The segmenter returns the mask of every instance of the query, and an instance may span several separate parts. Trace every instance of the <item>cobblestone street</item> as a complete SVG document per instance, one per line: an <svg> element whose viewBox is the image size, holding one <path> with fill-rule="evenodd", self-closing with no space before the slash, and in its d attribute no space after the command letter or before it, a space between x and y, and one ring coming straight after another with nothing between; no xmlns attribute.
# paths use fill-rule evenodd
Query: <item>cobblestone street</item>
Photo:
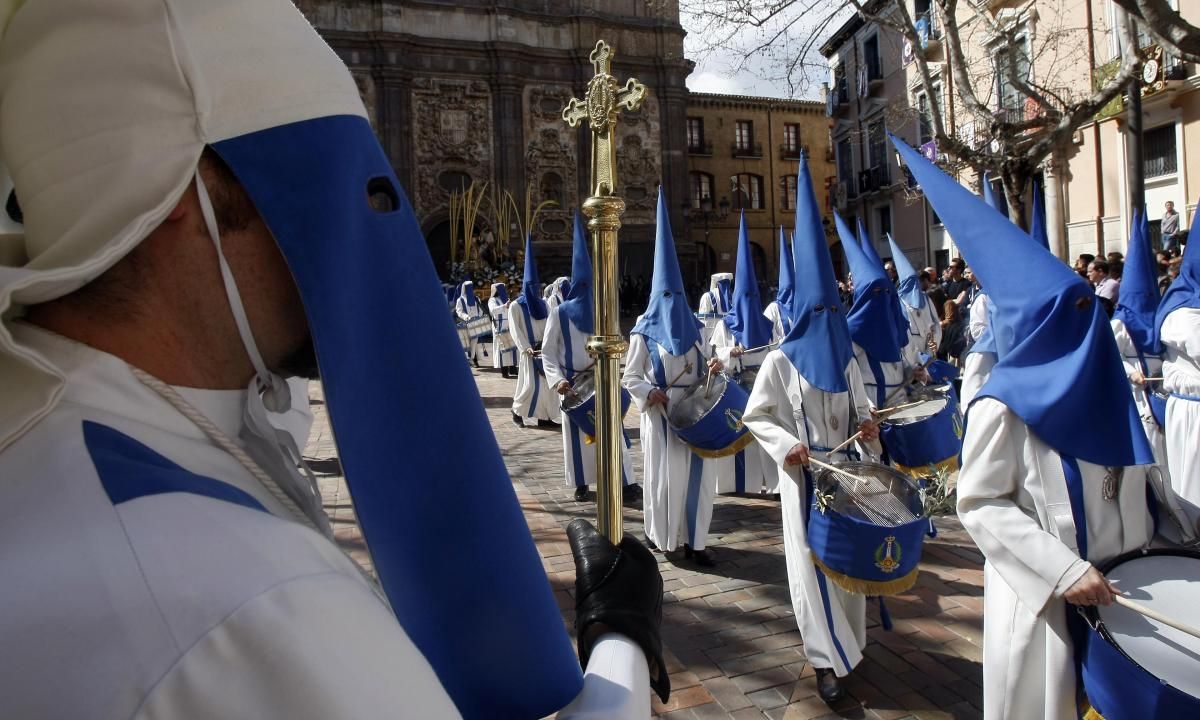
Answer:
<svg viewBox="0 0 1200 720"><path fill-rule="evenodd" d="M869 603L866 657L845 683L850 696L834 709L821 702L794 617L787 587L779 504L767 499L718 495L709 538L716 566L706 571L683 559L682 554L659 555L665 590L662 632L673 691L668 704L654 703L656 717L673 720L716 718L803 720L809 718L981 718L982 557L955 519L938 519L939 537L926 541L919 582L909 593L887 600L895 628L889 633L879 625L878 604ZM514 382L489 369L475 372L481 395L501 447L518 496L569 629L573 622L573 564L563 528L575 517L594 518L595 502L576 503L563 481L561 433L556 429L518 428L511 423L510 408ZM340 473L319 384L313 383L310 392L316 423L305 453L321 480L324 499L340 543L359 561L370 567ZM627 416L635 454L634 463L641 482L641 460L636 407ZM642 513L637 509L625 509L625 528L642 538Z"/></svg>

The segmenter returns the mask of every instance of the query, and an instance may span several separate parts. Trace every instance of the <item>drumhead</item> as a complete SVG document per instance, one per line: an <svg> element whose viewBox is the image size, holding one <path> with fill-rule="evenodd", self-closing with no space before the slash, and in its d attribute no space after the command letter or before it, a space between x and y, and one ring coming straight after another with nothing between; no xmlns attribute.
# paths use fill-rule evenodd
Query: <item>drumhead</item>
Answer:
<svg viewBox="0 0 1200 720"><path fill-rule="evenodd" d="M593 397L595 392L593 371L589 369L581 372L572 379L572 391L563 395L561 406L564 410L569 411L584 404Z"/></svg>
<svg viewBox="0 0 1200 720"><path fill-rule="evenodd" d="M707 375L686 390L682 398L671 402L669 406L668 419L672 426L684 429L692 427L707 415L720 401L725 392L728 379L724 374L718 373L712 376L711 386L707 395L705 391Z"/></svg>
<svg viewBox="0 0 1200 720"><path fill-rule="evenodd" d="M913 405L888 416L884 422L895 425L902 425L915 423L935 415L943 410L949 402L949 397L940 396L921 400L911 400L907 402L898 404L906 405L916 402L920 404Z"/></svg>
<svg viewBox="0 0 1200 720"><path fill-rule="evenodd" d="M899 505L919 518L923 513L923 507L918 486L906 475L886 465L868 462L837 463L834 467L870 482L870 487L853 488L854 481L832 470L823 468L816 471L814 479L817 488L820 492L834 495L830 507L841 514L876 524L883 525L872 513L863 510L854 499L855 494L867 497L876 510L885 511ZM908 518L903 520L898 519L888 524L897 525L912 521Z"/></svg>
<svg viewBox="0 0 1200 720"><path fill-rule="evenodd" d="M1194 697L1200 698L1200 640L1190 635L1117 604L1096 608L1105 636L1127 656L1160 680ZM1104 573L1128 598L1162 614L1193 626L1200 626L1200 555L1156 553L1120 560Z"/></svg>

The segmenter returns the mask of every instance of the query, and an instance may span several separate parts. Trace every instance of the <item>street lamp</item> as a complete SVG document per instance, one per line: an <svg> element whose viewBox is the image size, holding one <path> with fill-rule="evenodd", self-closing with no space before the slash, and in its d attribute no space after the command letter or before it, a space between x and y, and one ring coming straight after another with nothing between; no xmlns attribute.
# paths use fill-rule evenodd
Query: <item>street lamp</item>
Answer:
<svg viewBox="0 0 1200 720"><path fill-rule="evenodd" d="M728 217L731 205L728 199L723 196L714 212L712 197L706 193L701 197L699 207L694 207L692 201L688 200L683 203L683 209L685 213L690 213L693 218L702 220L704 229L704 255L705 281L712 276L710 236L710 220L715 219L723 221Z"/></svg>

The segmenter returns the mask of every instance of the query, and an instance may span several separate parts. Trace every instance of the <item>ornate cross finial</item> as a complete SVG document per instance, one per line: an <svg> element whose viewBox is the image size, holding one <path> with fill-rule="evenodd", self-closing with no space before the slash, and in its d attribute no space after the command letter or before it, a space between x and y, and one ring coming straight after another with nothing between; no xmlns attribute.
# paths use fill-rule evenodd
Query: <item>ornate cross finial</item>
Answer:
<svg viewBox="0 0 1200 720"><path fill-rule="evenodd" d="M609 45L601 39L589 57L596 75L588 82L587 91L583 100L573 98L563 112L562 117L570 127L576 127L586 118L593 135L591 184L593 196L602 197L612 194L617 186L614 132L617 123L618 111L621 107L635 112L640 107L646 96L646 88L635 79L629 79L623 88L610 73L614 53Z"/></svg>

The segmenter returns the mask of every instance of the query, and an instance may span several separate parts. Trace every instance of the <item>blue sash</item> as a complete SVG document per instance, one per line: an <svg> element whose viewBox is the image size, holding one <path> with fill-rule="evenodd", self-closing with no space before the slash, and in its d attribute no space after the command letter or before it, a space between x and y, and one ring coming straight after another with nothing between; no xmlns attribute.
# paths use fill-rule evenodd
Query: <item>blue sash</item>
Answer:
<svg viewBox="0 0 1200 720"><path fill-rule="evenodd" d="M540 383L537 377L545 374L542 365L540 358L533 358L533 364L535 372L535 376L532 380L533 392L528 412L525 417L532 417L536 409L540 387ZM531 346L535 346L535 336L529 311L527 307L520 303L516 303L520 308L523 317L527 335Z"/></svg>

